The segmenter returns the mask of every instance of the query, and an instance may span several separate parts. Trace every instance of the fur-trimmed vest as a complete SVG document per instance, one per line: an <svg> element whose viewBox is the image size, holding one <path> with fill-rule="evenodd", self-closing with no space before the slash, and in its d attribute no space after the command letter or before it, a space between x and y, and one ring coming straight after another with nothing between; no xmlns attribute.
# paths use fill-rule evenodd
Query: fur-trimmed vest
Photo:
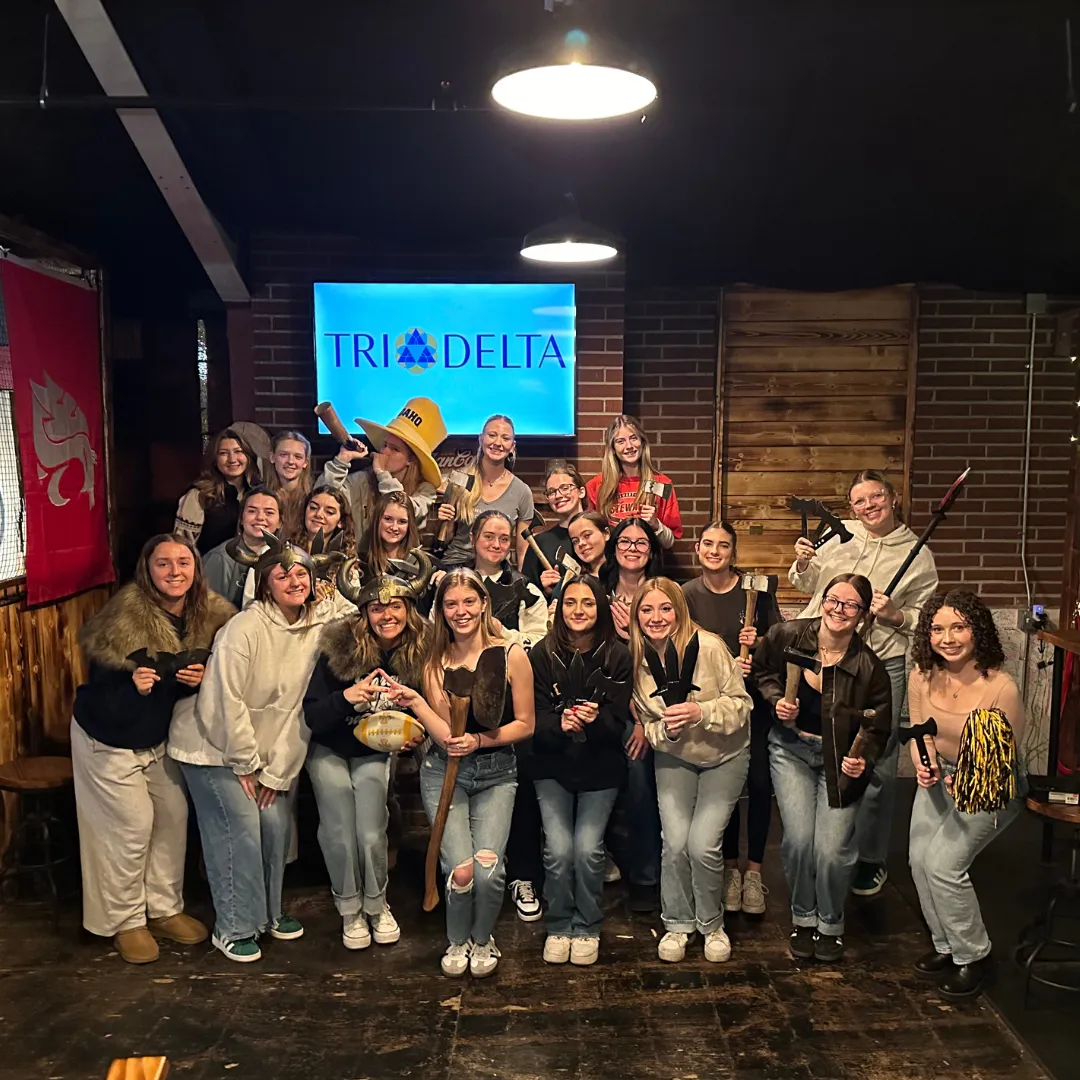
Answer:
<svg viewBox="0 0 1080 1080"><path fill-rule="evenodd" d="M90 665L88 681L77 689L74 710L75 719L90 737L109 746L135 750L153 748L165 741L175 702L193 692L170 675L162 677L145 697L137 693L130 675L137 665L127 657L142 648L152 655L210 648L216 633L237 610L214 592L209 593L207 613L196 622L171 617L134 582L124 585L80 631L79 639Z"/></svg>
<svg viewBox="0 0 1080 1080"><path fill-rule="evenodd" d="M344 698L344 690L379 666L405 685L418 689L418 680L401 669L398 652L384 654L374 666L362 664L358 655L354 627L358 615L334 620L323 629L319 644L320 652L303 701L304 720L312 734L312 740L344 757L353 758L378 753L360 742L352 733L356 724L367 712L389 707L392 703L375 701L369 706L355 707Z"/></svg>

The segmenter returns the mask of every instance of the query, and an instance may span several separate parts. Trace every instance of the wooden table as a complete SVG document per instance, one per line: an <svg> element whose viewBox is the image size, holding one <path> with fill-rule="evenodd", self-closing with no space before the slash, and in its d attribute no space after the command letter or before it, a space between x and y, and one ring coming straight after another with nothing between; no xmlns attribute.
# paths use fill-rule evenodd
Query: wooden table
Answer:
<svg viewBox="0 0 1080 1080"><path fill-rule="evenodd" d="M1073 653L1080 657L1080 630L1068 629L1039 631L1038 639L1052 646L1054 650L1054 663L1051 687L1051 701L1048 736L1048 750L1047 773L1051 778L1057 775L1060 743L1060 729L1065 653ZM1044 819L1042 854L1043 862L1052 861L1053 826L1051 821Z"/></svg>

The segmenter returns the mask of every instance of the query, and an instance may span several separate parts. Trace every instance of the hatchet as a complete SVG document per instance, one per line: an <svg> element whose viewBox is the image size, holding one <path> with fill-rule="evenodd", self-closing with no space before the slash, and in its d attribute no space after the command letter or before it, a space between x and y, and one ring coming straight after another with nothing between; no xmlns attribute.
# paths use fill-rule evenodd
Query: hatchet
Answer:
<svg viewBox="0 0 1080 1080"><path fill-rule="evenodd" d="M432 822L425 862L425 891L423 905L425 911L432 911L439 903L437 876L440 849L461 759L448 755L438 806ZM470 697L456 695L451 688L454 679L447 686L444 675L444 685L449 699L451 712L450 737L459 737L464 734L470 705Z"/></svg>
<svg viewBox="0 0 1080 1080"><path fill-rule="evenodd" d="M543 530L546 524L545 520L539 512L535 510L528 527L523 530L522 536L536 555L542 567L546 570L553 570L552 565L540 548L532 530L537 529Z"/></svg>
<svg viewBox="0 0 1080 1080"><path fill-rule="evenodd" d="M323 401L315 406L314 413L325 425L333 437L345 448L351 451L366 451L367 447L349 434L331 402Z"/></svg>
<svg viewBox="0 0 1080 1080"><path fill-rule="evenodd" d="M932 763L926 743L926 737L936 737L938 728L934 717L930 717L920 725L906 725L900 726L898 734L901 742L907 742L915 738L920 760L925 768L932 769Z"/></svg>
<svg viewBox="0 0 1080 1080"><path fill-rule="evenodd" d="M431 545L432 554L439 559L445 554L456 525L456 512L461 499L472 489L476 479L475 474L454 470L448 474L444 488L437 498L437 505L448 504L455 509L455 517L449 520L439 519Z"/></svg>
<svg viewBox="0 0 1080 1080"><path fill-rule="evenodd" d="M816 657L791 648L785 648L783 652L783 658L786 664L786 680L783 701L795 706L801 671L805 669L819 675L822 668L821 661Z"/></svg>
<svg viewBox="0 0 1080 1080"><path fill-rule="evenodd" d="M743 627L753 626L756 613L756 608L760 593L775 594L778 586L778 577L774 575L764 575L744 574L741 580L741 586L746 593L746 603L744 616ZM743 643L740 647L740 659L745 660L749 658L750 646Z"/></svg>
<svg viewBox="0 0 1080 1080"><path fill-rule="evenodd" d="M653 507L658 499L669 499L672 491L672 484L653 480L643 481L640 486L642 495L640 505Z"/></svg>
<svg viewBox="0 0 1080 1080"><path fill-rule="evenodd" d="M582 574L582 565L561 547L556 554L556 568L563 573L563 577L553 593L553 599L559 598L567 585L576 577Z"/></svg>
<svg viewBox="0 0 1080 1080"><path fill-rule="evenodd" d="M810 540L817 550L834 537L838 537L841 544L849 542L853 535L847 530L842 521L819 500L789 497L788 505L791 510L801 513L801 535ZM819 518L819 524L812 539L809 535L808 516L811 514Z"/></svg>

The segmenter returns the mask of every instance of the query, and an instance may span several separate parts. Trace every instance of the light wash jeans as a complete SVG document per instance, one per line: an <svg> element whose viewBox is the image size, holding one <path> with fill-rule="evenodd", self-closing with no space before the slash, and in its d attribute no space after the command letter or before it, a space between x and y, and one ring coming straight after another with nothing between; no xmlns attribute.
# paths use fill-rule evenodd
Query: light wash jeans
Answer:
<svg viewBox="0 0 1080 1080"><path fill-rule="evenodd" d="M748 748L720 765L703 768L664 752L654 753L656 781L663 840L661 868L661 903L663 925L668 932L691 933L698 930L704 935L723 927L724 860L722 850L723 834L746 781L750 756Z"/></svg>
<svg viewBox="0 0 1080 1080"><path fill-rule="evenodd" d="M775 724L769 736L770 763L773 785L783 825L781 858L791 897L792 920L795 927L812 927L825 934L840 935L844 929L844 905L857 865L855 833L858 802L843 808L829 807L825 772L819 741L810 742Z"/></svg>
<svg viewBox="0 0 1080 1080"><path fill-rule="evenodd" d="M888 658L882 662L891 682L892 710L892 729L884 751L875 764L871 778L858 804L859 809L856 818L856 844L858 861L883 866L887 861L896 796L900 720L906 693L906 656Z"/></svg>
<svg viewBox="0 0 1080 1080"><path fill-rule="evenodd" d="M306 764L319 812L318 839L330 877L335 906L341 916L361 914L376 915L385 908L388 873L387 850L389 755L380 753L347 758L320 744L311 742Z"/></svg>
<svg viewBox="0 0 1080 1080"><path fill-rule="evenodd" d="M488 942L502 905L506 879L505 856L517 785L516 757L512 746L481 754L472 754L461 759L440 849L440 862L446 881L447 934L451 944L465 944L471 939L480 945ZM421 796L429 822L434 822L448 760L443 750L432 743L424 754L420 769ZM473 863L473 881L463 889L450 881L455 867ZM493 865L485 866L476 857L479 852L492 852L496 858Z"/></svg>
<svg viewBox="0 0 1080 1080"><path fill-rule="evenodd" d="M1006 809L996 813L982 812L971 814L958 811L943 782L944 776L955 773L955 766L941 760L942 780L929 789L918 787L912 810L909 837L909 861L923 914L929 926L934 948L939 954L951 955L955 964L966 965L985 958L991 951L991 944L968 872L976 856L1015 820L1024 801L1018 794ZM1017 784L1018 793L1026 790L1026 780L1021 774Z"/></svg>
<svg viewBox="0 0 1080 1080"><path fill-rule="evenodd" d="M601 905L605 860L604 835L618 792L617 788L573 793L551 778L534 781L543 824L544 898L547 904L545 921L548 934L575 937L598 937L602 919Z"/></svg>
<svg viewBox="0 0 1080 1080"><path fill-rule="evenodd" d="M281 916L283 877L292 825L289 796L280 792L270 808L260 811L255 801L248 797L232 769L224 766L204 766L180 763L196 812L205 863L215 911L215 935L226 942L258 936Z"/></svg>

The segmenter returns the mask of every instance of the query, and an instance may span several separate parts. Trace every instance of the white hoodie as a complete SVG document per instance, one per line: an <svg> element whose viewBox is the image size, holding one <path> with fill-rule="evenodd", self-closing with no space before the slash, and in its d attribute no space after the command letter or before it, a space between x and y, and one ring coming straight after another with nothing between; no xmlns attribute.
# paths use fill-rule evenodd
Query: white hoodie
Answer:
<svg viewBox="0 0 1080 1080"><path fill-rule="evenodd" d="M873 537L858 521L845 521L845 525L853 537L844 545L835 536L821 548L804 572L797 571L797 560L791 566L787 578L794 588L813 596L798 618L815 618L822 613L821 601L824 588L837 574L856 573L867 577L875 589L884 590L918 538L907 525L900 524L884 538ZM933 557L928 547L924 547L906 572L892 595L893 604L904 614L901 627L893 627L875 619L868 644L881 660L905 655L922 607L938 585L938 576Z"/></svg>
<svg viewBox="0 0 1080 1080"><path fill-rule="evenodd" d="M230 767L238 776L258 773L261 785L287 792L298 775L305 759L310 733L302 718L302 700L317 658L322 625L337 615L332 599L318 603L308 617L289 624L275 603L256 601L236 616L217 634L191 719L176 717L170 728L168 754L175 759L190 764Z"/></svg>

